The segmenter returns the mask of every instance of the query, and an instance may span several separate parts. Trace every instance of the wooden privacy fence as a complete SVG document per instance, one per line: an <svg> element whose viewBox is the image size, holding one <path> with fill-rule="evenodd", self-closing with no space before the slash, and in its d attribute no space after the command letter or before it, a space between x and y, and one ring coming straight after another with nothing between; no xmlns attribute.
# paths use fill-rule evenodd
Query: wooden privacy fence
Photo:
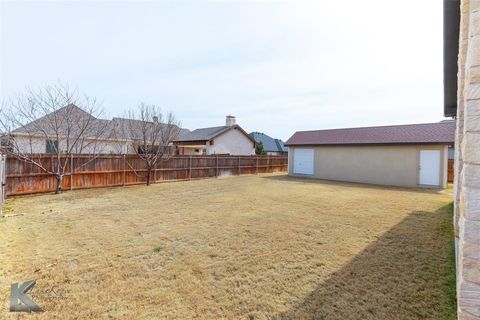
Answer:
<svg viewBox="0 0 480 320"><path fill-rule="evenodd" d="M454 160L452 159L448 159L448 173L447 178L448 176L448 182L454 183Z"/></svg>
<svg viewBox="0 0 480 320"><path fill-rule="evenodd" d="M287 156L173 156L168 159L158 161L156 167L152 170L151 182L177 181L232 175L281 172L287 170ZM89 155L79 154L69 156L65 175L63 179L62 190L69 190L100 187L109 187L142 184L146 184L145 176L147 172L146 163L135 155L103 155L93 158ZM15 158L10 157L6 159L6 196L50 192L56 191L56 177L44 172L35 165L26 163ZM57 161L51 154L38 155L38 160L48 169Z"/></svg>

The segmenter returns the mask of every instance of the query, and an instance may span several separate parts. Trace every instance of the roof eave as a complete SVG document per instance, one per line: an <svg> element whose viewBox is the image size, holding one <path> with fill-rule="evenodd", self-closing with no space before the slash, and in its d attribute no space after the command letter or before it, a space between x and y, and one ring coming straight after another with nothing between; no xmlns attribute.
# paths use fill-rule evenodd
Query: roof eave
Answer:
<svg viewBox="0 0 480 320"><path fill-rule="evenodd" d="M311 143L303 144L285 144L286 147L317 147L340 146L388 146L403 145L401 146L410 145L452 145L454 144L453 140L448 142L398 142L392 143L394 142L384 143L348 143L326 144L315 144Z"/></svg>
<svg viewBox="0 0 480 320"><path fill-rule="evenodd" d="M443 0L443 68L444 102L444 117L452 117L456 116L457 110L457 101L458 79L457 77L458 69L459 37L460 29L460 0Z"/></svg>
<svg viewBox="0 0 480 320"><path fill-rule="evenodd" d="M182 141L176 140L178 141L173 141L174 144L181 145L204 145L210 140L180 140Z"/></svg>

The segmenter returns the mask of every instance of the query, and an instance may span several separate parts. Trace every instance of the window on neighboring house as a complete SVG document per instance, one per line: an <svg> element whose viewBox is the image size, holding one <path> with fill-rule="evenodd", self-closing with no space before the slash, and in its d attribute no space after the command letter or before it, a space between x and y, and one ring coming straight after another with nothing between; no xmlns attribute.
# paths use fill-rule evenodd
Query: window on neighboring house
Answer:
<svg viewBox="0 0 480 320"><path fill-rule="evenodd" d="M202 149L202 155L207 155L207 150L206 149Z"/></svg>
<svg viewBox="0 0 480 320"><path fill-rule="evenodd" d="M57 153L58 149L58 141L56 140L46 140L46 153Z"/></svg>
<svg viewBox="0 0 480 320"><path fill-rule="evenodd" d="M195 154L196 153L199 153L200 151L200 149L194 149Z"/></svg>

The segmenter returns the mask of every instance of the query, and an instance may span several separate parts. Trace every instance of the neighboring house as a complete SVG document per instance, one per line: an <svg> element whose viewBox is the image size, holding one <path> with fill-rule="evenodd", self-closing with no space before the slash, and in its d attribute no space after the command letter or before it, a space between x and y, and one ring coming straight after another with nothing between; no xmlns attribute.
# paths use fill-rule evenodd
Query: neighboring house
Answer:
<svg viewBox="0 0 480 320"><path fill-rule="evenodd" d="M435 123L338 129L296 132L285 144L289 149L288 171L290 175L316 178L321 179L409 187L423 186L441 188L445 188L447 183L447 169L448 147L454 143L455 123L449 122Z"/></svg>
<svg viewBox="0 0 480 320"><path fill-rule="evenodd" d="M59 126L55 129L49 129L48 123L52 123L56 117L59 121L66 121L65 118L74 119L79 123L89 121L88 131L83 133L84 143L77 143L77 149L72 151L75 153L103 153L134 154L135 150L132 147L131 133L125 130L125 122L131 120L120 118L114 118L110 120L96 118L75 105L68 105L56 111L56 113L50 113L23 126L14 130L10 134L10 142L3 141L4 146L15 143L18 150L23 153L55 153L57 149L63 150L67 150L67 143L72 145L73 141L68 142L68 136L70 140L79 134L66 132L72 129L72 125ZM185 129L179 128L179 134L183 134L189 131ZM142 136L139 132L138 136Z"/></svg>
<svg viewBox="0 0 480 320"><path fill-rule="evenodd" d="M459 1L449 0L444 0L444 46L443 50L444 62L444 116L455 117L457 122L454 176L454 219L455 241L457 264L457 293L458 319L462 320L471 319L480 319L480 66L480 1L466 0Z"/></svg>
<svg viewBox="0 0 480 320"><path fill-rule="evenodd" d="M183 155L211 155L215 154L236 155L255 155L255 141L237 124L234 116L227 116L225 126L203 128L197 129L187 133L182 134L174 141L178 154Z"/></svg>
<svg viewBox="0 0 480 320"><path fill-rule="evenodd" d="M149 124L153 124L153 122L143 122L140 120L132 120L132 119L113 117L109 124L110 128L109 132L112 138L117 142L122 144L121 153L132 154L136 153L132 146L138 145L134 142L138 142L139 146L136 148L142 148L144 136L148 138L149 134L148 135ZM180 128L175 125L172 129L176 131L176 137L190 132L188 129ZM169 147L171 153L175 154L175 146L171 142L168 147ZM153 120L158 126L158 118L154 117ZM162 130L167 133L168 129L165 126ZM143 130L147 130L147 134L143 134ZM161 124L159 125L168 126L165 124ZM151 142L147 142L148 145ZM172 134L170 133L166 135Z"/></svg>
<svg viewBox="0 0 480 320"><path fill-rule="evenodd" d="M267 155L283 155L287 154L288 150L287 149L284 145L284 143L282 140L273 138L263 133L257 132L253 132L249 134L257 143L261 143L263 146L263 148Z"/></svg>

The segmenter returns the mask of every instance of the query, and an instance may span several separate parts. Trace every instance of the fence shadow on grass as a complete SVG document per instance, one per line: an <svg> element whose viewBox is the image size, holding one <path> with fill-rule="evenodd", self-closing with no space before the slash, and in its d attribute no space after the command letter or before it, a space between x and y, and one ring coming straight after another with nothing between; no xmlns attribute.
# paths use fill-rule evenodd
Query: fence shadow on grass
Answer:
<svg viewBox="0 0 480 320"><path fill-rule="evenodd" d="M265 176L262 176L262 178L275 181L290 183L305 183L321 185L341 186L351 188L373 189L384 190L388 189L391 190L397 190L405 192L425 193L436 194L440 194L445 192L445 190L433 188L407 187L387 186L371 184L351 182L347 182L330 180L326 180L307 177L296 177L290 176L286 174L281 174Z"/></svg>
<svg viewBox="0 0 480 320"><path fill-rule="evenodd" d="M326 281L319 283L315 290L299 303L293 306L286 312L276 315L273 319L455 319L455 274L453 259L453 233L451 225L451 216L446 205L436 212L414 212L397 225L381 236L377 240L340 269L332 274Z"/></svg>

